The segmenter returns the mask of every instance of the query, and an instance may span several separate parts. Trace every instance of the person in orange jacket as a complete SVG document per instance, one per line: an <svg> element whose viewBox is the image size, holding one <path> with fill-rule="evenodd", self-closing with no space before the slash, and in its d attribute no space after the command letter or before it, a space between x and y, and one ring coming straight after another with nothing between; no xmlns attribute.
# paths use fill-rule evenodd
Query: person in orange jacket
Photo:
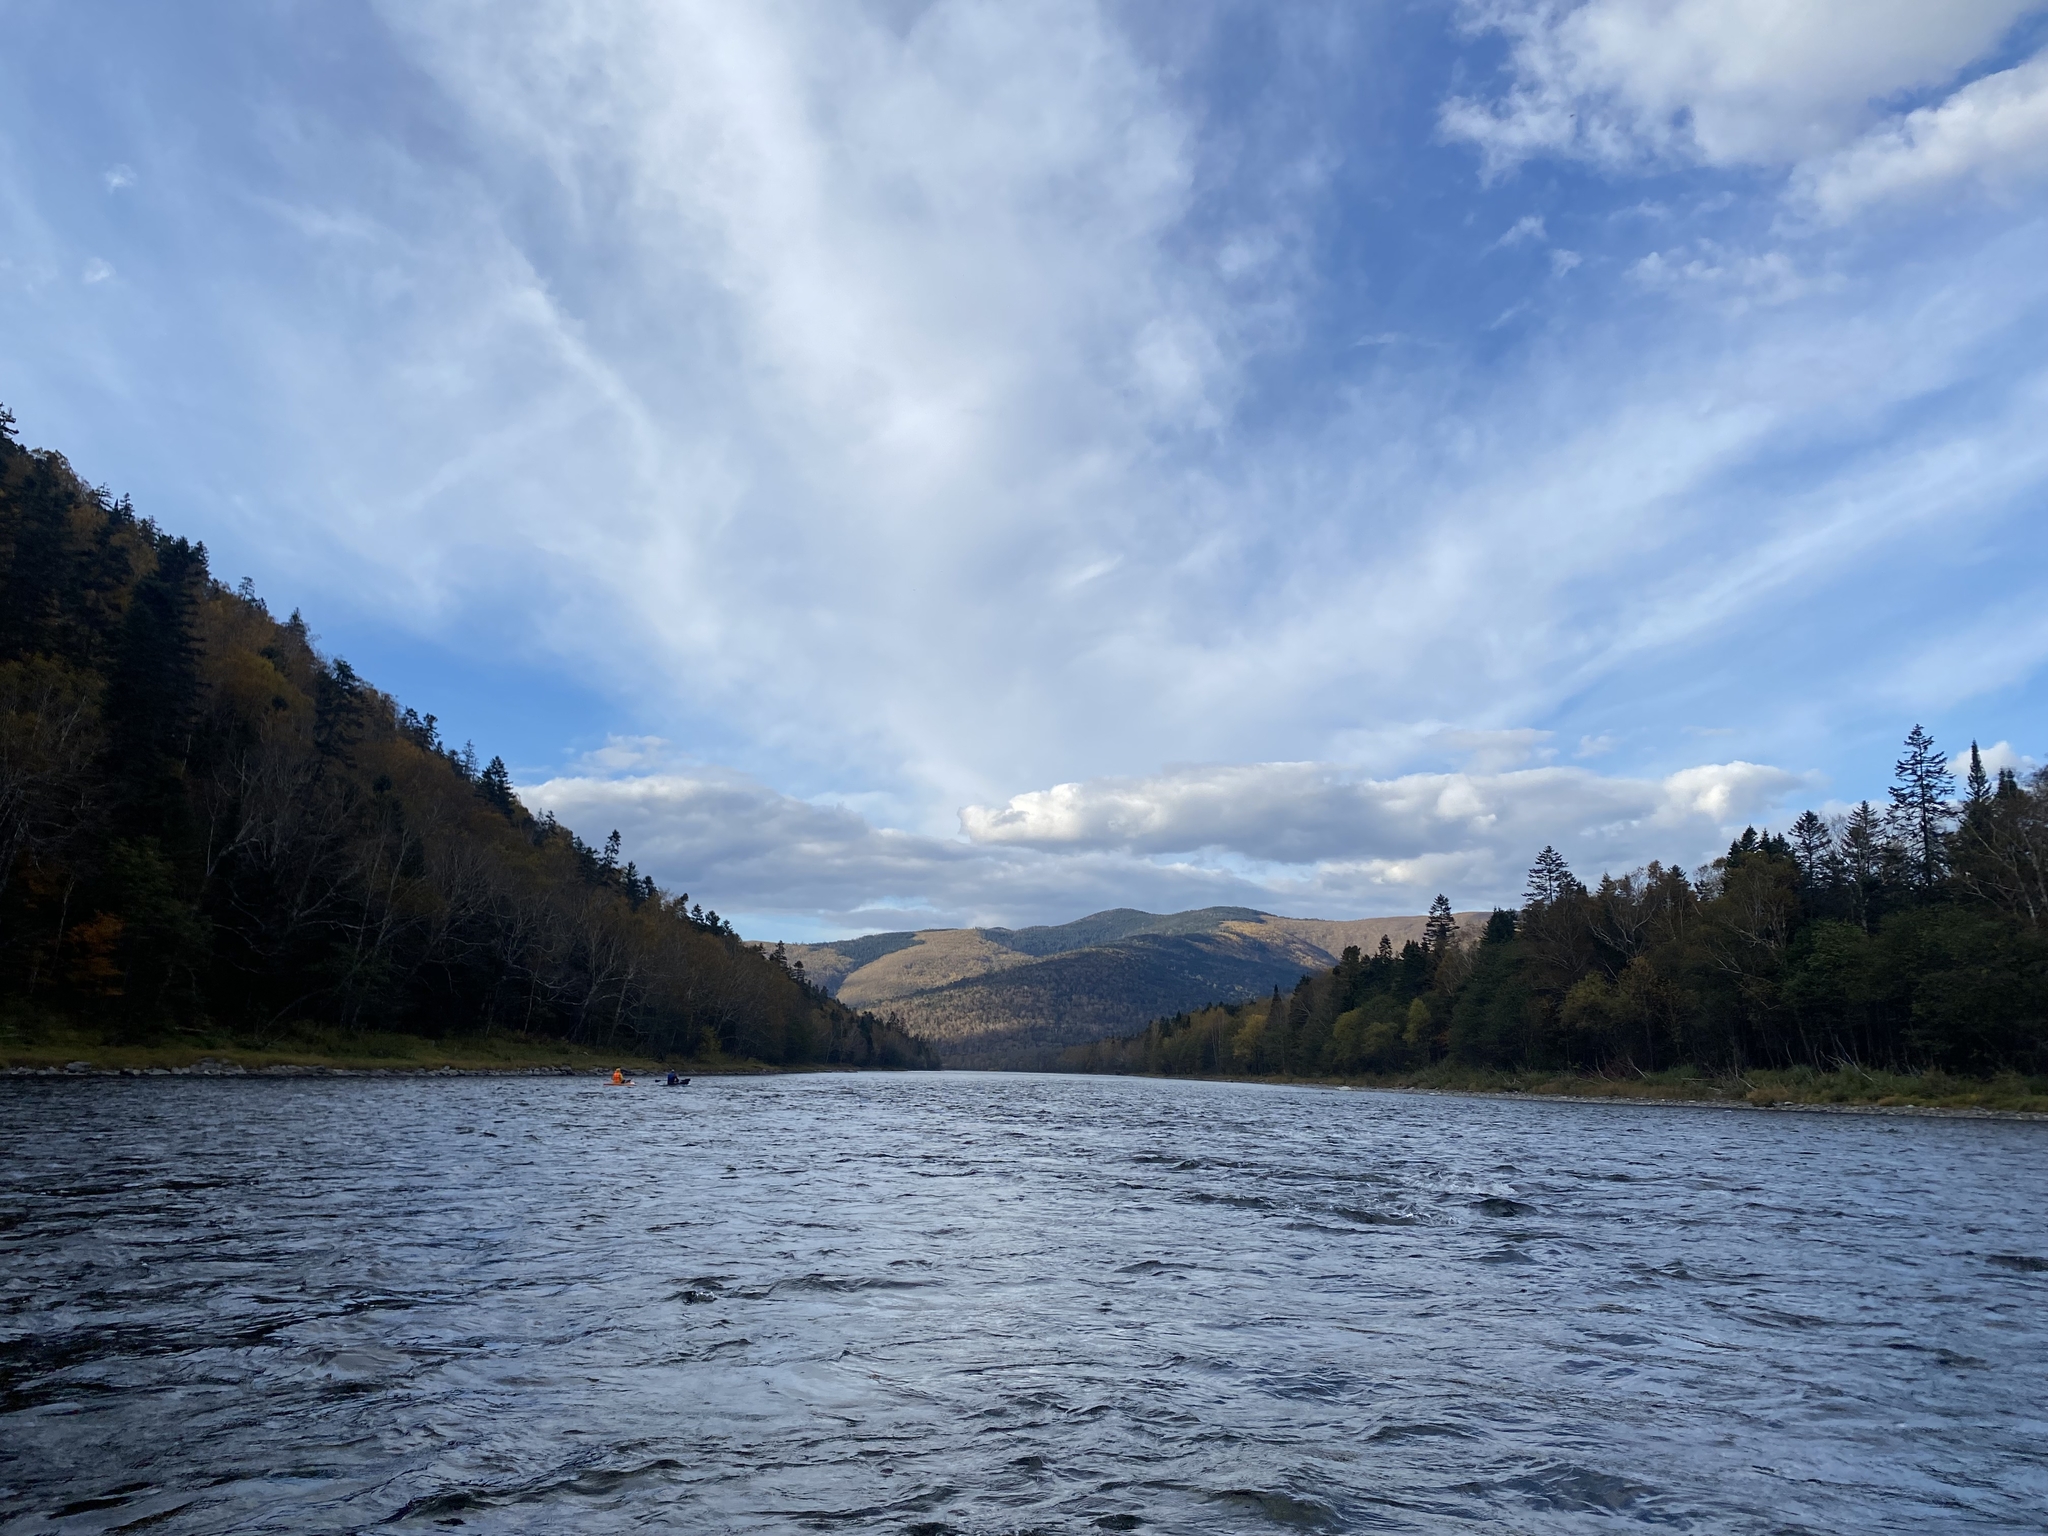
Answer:
<svg viewBox="0 0 2048 1536"><path fill-rule="evenodd" d="M632 1080L626 1077L621 1068L615 1068L610 1081L614 1085L632 1085Z"/></svg>

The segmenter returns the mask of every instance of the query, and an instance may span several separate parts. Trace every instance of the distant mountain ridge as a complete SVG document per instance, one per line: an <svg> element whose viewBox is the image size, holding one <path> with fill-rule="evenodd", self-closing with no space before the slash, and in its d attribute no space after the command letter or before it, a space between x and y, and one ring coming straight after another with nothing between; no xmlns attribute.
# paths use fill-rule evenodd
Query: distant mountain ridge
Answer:
<svg viewBox="0 0 2048 1536"><path fill-rule="evenodd" d="M1161 1014L1260 995L1333 965L1348 944L1372 950L1384 934L1395 948L1422 935L1425 918L1418 915L1343 921L1289 918L1242 907L1214 907L1165 915L1113 908L1063 924L1016 929L942 929L874 934L827 944L790 946L789 959L802 962L809 978L849 1006L900 1015L904 1024L940 1044L947 1065L1028 1068L1051 1065L1063 1047L1137 1029ZM1461 913L1457 921L1469 931L1483 924L1486 913Z"/></svg>

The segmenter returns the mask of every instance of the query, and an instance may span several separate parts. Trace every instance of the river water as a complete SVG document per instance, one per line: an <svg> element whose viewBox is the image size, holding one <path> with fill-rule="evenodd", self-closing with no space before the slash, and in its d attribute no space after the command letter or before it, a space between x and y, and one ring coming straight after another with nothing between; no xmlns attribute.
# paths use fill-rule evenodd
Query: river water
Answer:
<svg viewBox="0 0 2048 1536"><path fill-rule="evenodd" d="M1612 1531L1618 1522L1726 1532L2043 1530L2048 1489L2048 1124L1565 1104L1141 1080L947 1074L728 1079L620 1091L585 1079L0 1081L0 1525L23 1532L615 1531Z"/></svg>

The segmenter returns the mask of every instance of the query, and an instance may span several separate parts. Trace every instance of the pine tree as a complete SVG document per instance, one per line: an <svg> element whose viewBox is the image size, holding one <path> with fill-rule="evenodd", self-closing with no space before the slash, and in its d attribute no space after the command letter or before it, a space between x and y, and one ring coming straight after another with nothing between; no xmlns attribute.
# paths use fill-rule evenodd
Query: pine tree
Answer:
<svg viewBox="0 0 2048 1536"><path fill-rule="evenodd" d="M1991 783L1983 765L1977 741L1972 740L1970 750L1970 761L1967 775L1964 802L1967 811L1985 803L1992 797Z"/></svg>
<svg viewBox="0 0 2048 1536"><path fill-rule="evenodd" d="M1847 874L1852 880L1866 884L1880 877L1883 859L1884 830L1882 818L1874 806L1867 799L1853 809L1845 820L1838 841L1838 855Z"/></svg>
<svg viewBox="0 0 2048 1536"><path fill-rule="evenodd" d="M478 778L477 793L488 803L509 819L513 817L516 802L508 771L501 756L493 756Z"/></svg>
<svg viewBox="0 0 2048 1536"><path fill-rule="evenodd" d="M1531 906L1544 906L1583 888L1572 874L1564 858L1551 846L1545 845L1529 872L1524 904Z"/></svg>
<svg viewBox="0 0 2048 1536"><path fill-rule="evenodd" d="M1794 822L1789 830L1793 856L1801 871L1802 882L1809 891L1824 890L1834 885L1836 868L1834 838L1827 822L1812 810L1806 810Z"/></svg>
<svg viewBox="0 0 2048 1536"><path fill-rule="evenodd" d="M1440 892L1431 904L1424 931L1424 945L1434 957L1446 954L1459 932L1448 898Z"/></svg>
<svg viewBox="0 0 2048 1536"><path fill-rule="evenodd" d="M1950 801L1955 785L1944 754L1936 750L1932 737L1917 723L1905 740L1903 755L1895 765L1895 783L1890 790L1893 826L1906 851L1908 878L1924 892L1937 885L1946 873L1945 833L1954 813Z"/></svg>

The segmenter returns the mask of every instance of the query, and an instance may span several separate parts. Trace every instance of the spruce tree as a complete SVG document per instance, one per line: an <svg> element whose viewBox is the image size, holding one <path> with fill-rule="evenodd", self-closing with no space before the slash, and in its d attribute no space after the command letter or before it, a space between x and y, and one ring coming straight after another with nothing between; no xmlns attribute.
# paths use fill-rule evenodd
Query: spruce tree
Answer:
<svg viewBox="0 0 2048 1536"><path fill-rule="evenodd" d="M1991 783L1983 765L1977 741L1973 740L1970 749L1970 759L1964 798L1966 810L1983 804L1992 797Z"/></svg>
<svg viewBox="0 0 2048 1536"><path fill-rule="evenodd" d="M1825 890L1835 883L1835 849L1833 835L1826 821L1812 810L1806 810L1795 820L1790 830L1790 840L1793 856L1801 871L1802 882L1809 891Z"/></svg>
<svg viewBox="0 0 2048 1536"><path fill-rule="evenodd" d="M1443 956L1455 940L1458 930L1450 904L1445 894L1439 893L1431 904L1424 931L1424 944L1433 956Z"/></svg>
<svg viewBox="0 0 2048 1536"><path fill-rule="evenodd" d="M477 794L510 820L513 816L516 802L508 771L501 757L495 754L478 778Z"/></svg>
<svg viewBox="0 0 2048 1536"><path fill-rule="evenodd" d="M1895 782L1890 791L1894 829L1905 850L1908 878L1923 892L1937 885L1946 873L1945 833L1954 813L1949 799L1956 785L1944 754L1936 749L1932 737L1917 723L1906 738L1902 755L1895 766Z"/></svg>
<svg viewBox="0 0 2048 1536"><path fill-rule="evenodd" d="M1849 877L1864 884L1876 880L1880 875L1883 857L1884 831L1882 818L1871 802L1865 800L1852 810L1844 822L1838 842L1838 855Z"/></svg>
<svg viewBox="0 0 2048 1536"><path fill-rule="evenodd" d="M1546 906L1582 887L1572 874L1564 858L1552 846L1546 845L1540 852L1530 870L1525 895L1525 906Z"/></svg>

